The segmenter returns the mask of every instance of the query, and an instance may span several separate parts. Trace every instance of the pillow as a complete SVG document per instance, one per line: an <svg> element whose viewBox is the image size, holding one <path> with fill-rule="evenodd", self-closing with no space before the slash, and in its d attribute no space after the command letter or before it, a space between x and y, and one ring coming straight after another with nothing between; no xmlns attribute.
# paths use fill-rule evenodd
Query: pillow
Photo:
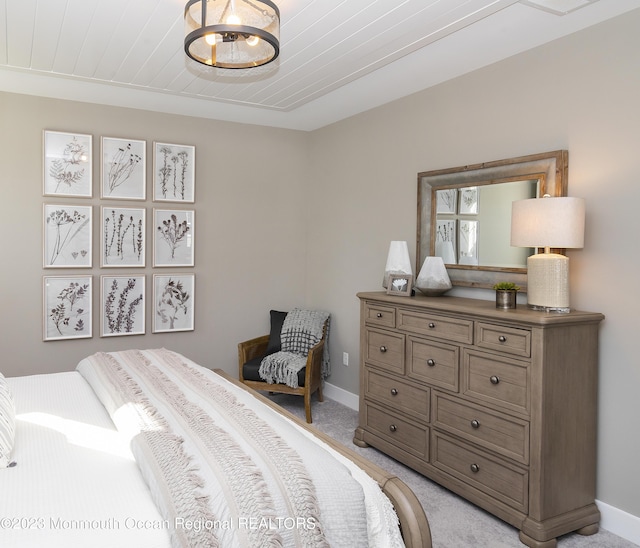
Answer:
<svg viewBox="0 0 640 548"><path fill-rule="evenodd" d="M270 310L270 329L269 340L266 353L268 355L277 352L281 350L281 331L287 312L283 312L274 310Z"/></svg>
<svg viewBox="0 0 640 548"><path fill-rule="evenodd" d="M10 458L14 440L15 408L13 398L4 376L0 372L0 468L7 467L11 461Z"/></svg>

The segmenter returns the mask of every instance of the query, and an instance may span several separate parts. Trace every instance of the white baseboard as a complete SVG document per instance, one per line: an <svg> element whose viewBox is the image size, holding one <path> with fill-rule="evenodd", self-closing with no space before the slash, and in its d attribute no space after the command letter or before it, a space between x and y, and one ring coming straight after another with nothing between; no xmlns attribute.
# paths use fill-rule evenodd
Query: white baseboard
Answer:
<svg viewBox="0 0 640 548"><path fill-rule="evenodd" d="M329 383L325 382L323 389L323 395L331 399L356 411L359 409L359 396Z"/></svg>
<svg viewBox="0 0 640 548"><path fill-rule="evenodd" d="M596 503L601 513L601 519L600 526L610 532L640 546L640 518L596 499ZM359 396L329 383L325 383L323 390L325 396L356 411L359 409Z"/></svg>
<svg viewBox="0 0 640 548"><path fill-rule="evenodd" d="M596 503L601 513L601 519L600 526L604 529L633 543L640 546L640 517L628 513L624 511L600 501L596 499Z"/></svg>

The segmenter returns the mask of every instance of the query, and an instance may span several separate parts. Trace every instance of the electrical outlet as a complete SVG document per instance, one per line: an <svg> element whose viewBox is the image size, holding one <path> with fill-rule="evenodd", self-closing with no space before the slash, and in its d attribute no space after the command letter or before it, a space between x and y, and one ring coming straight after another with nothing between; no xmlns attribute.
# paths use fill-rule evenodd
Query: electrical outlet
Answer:
<svg viewBox="0 0 640 548"><path fill-rule="evenodd" d="M344 366L348 366L349 364L349 355L347 352L343 352L343 364Z"/></svg>

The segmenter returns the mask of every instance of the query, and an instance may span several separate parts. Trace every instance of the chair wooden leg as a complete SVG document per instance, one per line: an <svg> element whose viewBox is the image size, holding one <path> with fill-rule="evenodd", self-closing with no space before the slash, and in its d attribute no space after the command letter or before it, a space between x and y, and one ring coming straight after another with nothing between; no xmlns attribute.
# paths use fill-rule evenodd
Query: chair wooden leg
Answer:
<svg viewBox="0 0 640 548"><path fill-rule="evenodd" d="M324 401L323 394L322 384L320 384L317 390L318 394L318 401L322 402Z"/></svg>
<svg viewBox="0 0 640 548"><path fill-rule="evenodd" d="M305 392L304 397L304 401L306 418L306 422L310 424L312 423L311 406L311 396L309 392Z"/></svg>

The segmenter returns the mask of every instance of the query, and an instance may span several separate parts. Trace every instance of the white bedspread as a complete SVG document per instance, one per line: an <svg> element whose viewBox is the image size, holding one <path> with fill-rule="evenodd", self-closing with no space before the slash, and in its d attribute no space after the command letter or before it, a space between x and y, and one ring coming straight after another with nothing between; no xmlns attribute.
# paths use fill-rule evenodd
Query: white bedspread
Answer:
<svg viewBox="0 0 640 548"><path fill-rule="evenodd" d="M45 548L168 548L171 544L171 529L176 523L170 523L158 508L130 448L132 432L118 432L105 408L114 407L107 395L103 394L104 406L86 379L78 371L8 379L16 404L16 441L12 458L18 465L0 471L0 548ZM340 524L356 523L353 516L339 514L345 510L322 503L323 518L339 526L326 528L332 548L362 546L387 548L403 546L395 514L389 502L376 483L356 465L298 426L224 378L180 356L186 364L230 392L239 403L277 429L280 435L287 440L303 437L315 444L316 449L305 448L306 458L317 456L317 466L311 466L318 495L324 502L336 497L345 487L337 477L327 478L322 466L330 454L339 461L348 475L356 480L365 499L368 540L355 541L356 536L349 538L348 527L341 531ZM215 512L224 517L225 494L213 500ZM222 534L220 546L239 546L232 536ZM250 452L254 440L244 440L245 449ZM286 508L279 508L278 513L283 518L290 515ZM221 411L214 405L206 411L215 415ZM267 473L267 482L279 481ZM285 545L289 546L292 537L285 536ZM185 447L195 442L185 439ZM84 371L90 379L93 373ZM100 393L99 383L93 382Z"/></svg>
<svg viewBox="0 0 640 548"><path fill-rule="evenodd" d="M176 524L172 537L173 545L243 547L248 546L331 546L366 547L370 545L364 490L350 469L297 430L295 426L242 390L210 371L173 352L160 349L96 354L80 362L78 369L90 383L120 429L132 432L133 451L159 508L167 521ZM195 531L182 527L185 519L203 525L207 530Z"/></svg>
<svg viewBox="0 0 640 548"><path fill-rule="evenodd" d="M7 378L16 402L16 439L12 458L18 465L0 470L0 541L1 548L73 548L77 547L106 548L166 548L170 546L168 530L162 528L162 518L154 504L128 447L128 440L118 433L104 408L82 376L75 372Z"/></svg>

